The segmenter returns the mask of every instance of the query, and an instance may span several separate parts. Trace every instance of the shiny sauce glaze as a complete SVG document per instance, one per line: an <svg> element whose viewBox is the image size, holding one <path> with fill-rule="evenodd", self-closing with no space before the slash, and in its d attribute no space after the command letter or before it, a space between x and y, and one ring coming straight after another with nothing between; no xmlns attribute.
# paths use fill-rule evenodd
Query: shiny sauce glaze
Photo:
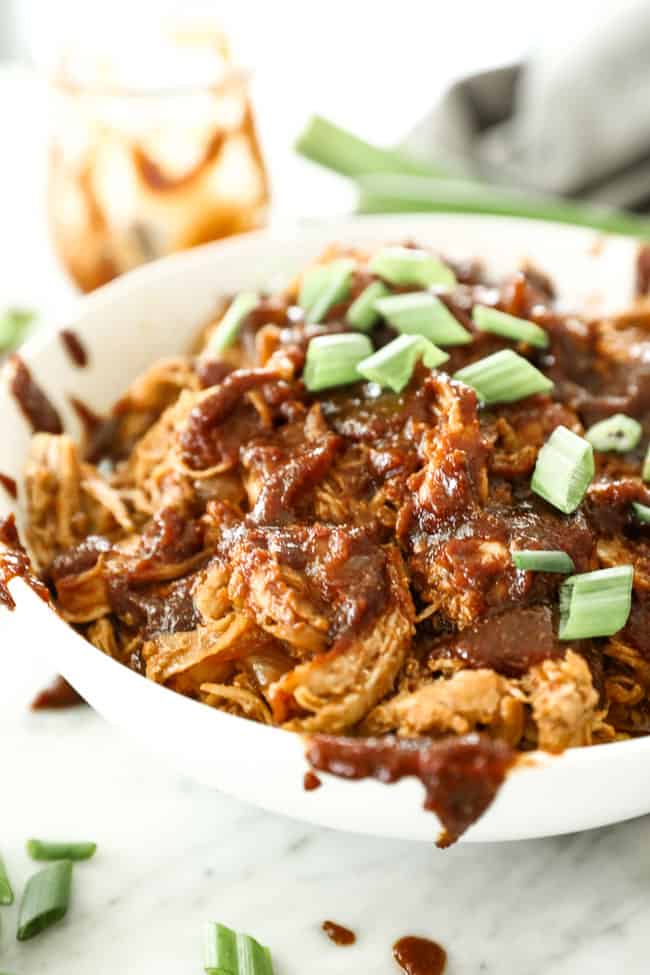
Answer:
<svg viewBox="0 0 650 975"><path fill-rule="evenodd" d="M349 929L330 920L324 920L321 926L322 930L333 943L339 946L348 946L353 945L356 941L356 936L354 932Z"/></svg>
<svg viewBox="0 0 650 975"><path fill-rule="evenodd" d="M421 781L425 790L424 808L436 813L444 829L437 842L438 847L447 847L476 821L490 805L516 758L516 752L504 742L477 734L433 741L422 739L402 739L389 735L382 738L355 739L330 735L316 735L309 739L306 750L307 759L315 769L353 780L373 778L385 783L394 783L405 777L415 777Z"/></svg>
<svg viewBox="0 0 650 975"><path fill-rule="evenodd" d="M10 390L20 409L32 428L33 432L43 432L53 434L61 434L63 430L63 425L59 414L42 389L34 379L26 364L18 355L13 355L10 360L13 367L13 373L10 380Z"/></svg>
<svg viewBox="0 0 650 975"><path fill-rule="evenodd" d="M31 704L31 710L45 710L64 709L87 703L84 699L60 674L45 688L38 693Z"/></svg>
<svg viewBox="0 0 650 975"><path fill-rule="evenodd" d="M0 521L0 605L10 609L15 609L15 602L9 590L8 585L13 578L20 577L30 586L36 594L46 602L50 601L50 594L46 586L33 573L30 559L20 541L13 513Z"/></svg>
<svg viewBox="0 0 650 975"><path fill-rule="evenodd" d="M446 951L437 943L428 939L414 936L404 936L393 945L393 957L405 975L443 975L446 966L447 956Z"/></svg>
<svg viewBox="0 0 650 975"><path fill-rule="evenodd" d="M77 367L82 368L88 365L88 355L87 350L76 332L70 329L64 329L59 332L60 338L67 354L70 359Z"/></svg>
<svg viewBox="0 0 650 975"><path fill-rule="evenodd" d="M4 474L0 473L0 484L12 499L17 499L18 493L17 484L14 478Z"/></svg>

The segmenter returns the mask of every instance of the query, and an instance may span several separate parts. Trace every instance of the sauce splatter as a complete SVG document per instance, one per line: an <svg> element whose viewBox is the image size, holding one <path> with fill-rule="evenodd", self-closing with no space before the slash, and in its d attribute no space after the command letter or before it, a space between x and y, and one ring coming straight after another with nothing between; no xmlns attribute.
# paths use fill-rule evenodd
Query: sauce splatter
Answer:
<svg viewBox="0 0 650 975"><path fill-rule="evenodd" d="M70 329L64 329L59 332L61 340L68 355L72 362L77 366L81 368L85 367L88 363L88 354L86 349L78 335Z"/></svg>
<svg viewBox="0 0 650 975"><path fill-rule="evenodd" d="M16 480L7 475L0 473L0 484L13 499L17 499L18 493Z"/></svg>
<svg viewBox="0 0 650 975"><path fill-rule="evenodd" d="M441 975L445 971L447 956L445 950L438 944L428 939L412 936L405 936L397 941L393 947L393 957L405 975Z"/></svg>
<svg viewBox="0 0 650 975"><path fill-rule="evenodd" d="M323 784L317 775L311 771L307 771L304 776L303 785L305 791L312 791L317 789Z"/></svg>
<svg viewBox="0 0 650 975"><path fill-rule="evenodd" d="M63 677L59 675L53 680L51 684L38 693L31 704L31 710L65 709L87 703L84 699Z"/></svg>
<svg viewBox="0 0 650 975"><path fill-rule="evenodd" d="M321 926L322 930L333 943L339 946L350 946L356 942L356 936L353 931L330 920L324 920Z"/></svg>
<svg viewBox="0 0 650 975"><path fill-rule="evenodd" d="M8 584L14 577L21 577L44 601L49 602L50 595L46 586L33 574L30 559L20 541L16 527L14 515L10 513L8 517L0 520L0 604L11 610L15 609L15 602L8 588Z"/></svg>
<svg viewBox="0 0 650 975"><path fill-rule="evenodd" d="M106 456L110 455L110 450L118 422L117 417L106 417L98 414L78 398L70 396L69 400L82 425L84 434L84 457L91 463L97 463Z"/></svg>
<svg viewBox="0 0 650 975"><path fill-rule="evenodd" d="M28 368L22 359L17 355L13 355L10 360L13 366L13 373L10 383L10 389L23 414L32 427L33 432L44 432L54 434L61 434L64 426L56 409L52 404L45 393L33 378Z"/></svg>

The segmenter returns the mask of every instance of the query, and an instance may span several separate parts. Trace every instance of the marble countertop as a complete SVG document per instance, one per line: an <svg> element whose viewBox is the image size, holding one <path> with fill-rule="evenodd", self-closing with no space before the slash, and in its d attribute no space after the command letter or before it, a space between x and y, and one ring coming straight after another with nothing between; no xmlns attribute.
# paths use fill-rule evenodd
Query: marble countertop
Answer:
<svg viewBox="0 0 650 975"><path fill-rule="evenodd" d="M414 932L440 941L449 952L448 975L607 975L617 968L629 975L647 973L650 876L650 817L584 834L515 844L462 845L444 852L427 845L341 834L280 818L194 785L123 737L89 709L33 714L26 705L51 674L38 649L22 644L5 618L0 624L3 676L0 685L0 850L18 890L34 867L23 851L27 836L97 840L100 849L94 859L75 868L73 899L66 920L26 945L14 941L16 908L0 908L0 970L17 975L185 975L202 972L202 927L207 920L219 920L254 934L273 949L277 975L381 975L396 972L390 946L401 935ZM318 929L323 919L332 919L357 931L358 943L346 948L333 946Z"/></svg>

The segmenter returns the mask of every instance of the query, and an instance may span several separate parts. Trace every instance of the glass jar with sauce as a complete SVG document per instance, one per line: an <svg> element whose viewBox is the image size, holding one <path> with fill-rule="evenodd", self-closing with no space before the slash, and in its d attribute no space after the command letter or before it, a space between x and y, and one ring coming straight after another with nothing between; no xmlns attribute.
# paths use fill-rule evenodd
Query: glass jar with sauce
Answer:
<svg viewBox="0 0 650 975"><path fill-rule="evenodd" d="M267 177L253 119L246 73L233 63L225 36L214 26L181 30L162 27L158 30L121 39L108 54L92 44L67 51L53 74L48 198L49 220L54 245L65 267L81 289L87 292L140 264L166 254L264 225L269 197Z"/></svg>

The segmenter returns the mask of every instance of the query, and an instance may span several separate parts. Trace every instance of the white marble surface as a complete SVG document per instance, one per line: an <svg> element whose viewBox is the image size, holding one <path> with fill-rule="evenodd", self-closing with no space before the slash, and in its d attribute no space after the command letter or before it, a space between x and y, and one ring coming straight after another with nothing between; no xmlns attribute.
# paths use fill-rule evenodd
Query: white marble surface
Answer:
<svg viewBox="0 0 650 975"><path fill-rule="evenodd" d="M406 933L424 934L442 942L449 952L449 975L610 975L614 969L637 975L648 972L648 895L650 891L650 817L581 835L515 844L458 847L442 852L431 846L340 834L280 818L193 785L114 731L89 709L35 714L26 709L32 694L51 676L39 648L26 646L3 617L0 628L3 668L0 689L0 849L18 891L34 867L23 852L26 837L93 839L100 845L96 858L75 868L73 900L66 921L24 946L14 940L16 909L1 908L0 971L20 975L188 975L201 972L203 922L214 918L251 932L273 948L277 975L352 975L396 972L390 951L393 940ZM318 928L327 917L349 926L359 934L356 947L333 947Z"/></svg>

